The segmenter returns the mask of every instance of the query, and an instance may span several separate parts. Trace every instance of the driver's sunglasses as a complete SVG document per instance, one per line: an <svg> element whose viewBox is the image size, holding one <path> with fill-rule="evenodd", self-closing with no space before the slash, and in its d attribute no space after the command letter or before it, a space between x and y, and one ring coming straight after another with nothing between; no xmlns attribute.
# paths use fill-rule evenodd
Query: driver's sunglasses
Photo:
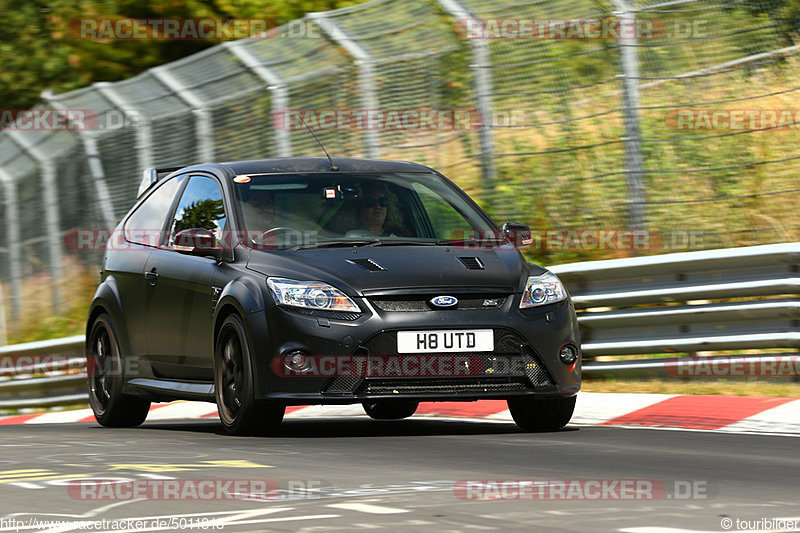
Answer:
<svg viewBox="0 0 800 533"><path fill-rule="evenodd" d="M388 198L382 196L377 198L368 198L364 199L362 205L366 208L373 208L379 205L382 207L388 207Z"/></svg>

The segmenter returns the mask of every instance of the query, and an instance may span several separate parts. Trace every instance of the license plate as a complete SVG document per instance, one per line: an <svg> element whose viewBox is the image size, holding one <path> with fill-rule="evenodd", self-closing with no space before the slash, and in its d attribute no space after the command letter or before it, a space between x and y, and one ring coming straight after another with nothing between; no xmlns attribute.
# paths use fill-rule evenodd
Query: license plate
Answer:
<svg viewBox="0 0 800 533"><path fill-rule="evenodd" d="M438 330L416 331L402 331L397 334L397 345L398 353L486 352L492 352L494 348L493 330L488 329L480 330Z"/></svg>

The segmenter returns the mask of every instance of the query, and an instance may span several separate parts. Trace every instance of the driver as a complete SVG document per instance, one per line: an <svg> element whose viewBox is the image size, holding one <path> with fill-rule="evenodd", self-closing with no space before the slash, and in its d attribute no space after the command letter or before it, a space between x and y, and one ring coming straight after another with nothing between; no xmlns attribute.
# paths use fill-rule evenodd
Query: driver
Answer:
<svg viewBox="0 0 800 533"><path fill-rule="evenodd" d="M255 189L250 191L249 199L243 204L246 231L252 234L260 234L272 228L274 224L275 215L274 198L274 192L267 190Z"/></svg>

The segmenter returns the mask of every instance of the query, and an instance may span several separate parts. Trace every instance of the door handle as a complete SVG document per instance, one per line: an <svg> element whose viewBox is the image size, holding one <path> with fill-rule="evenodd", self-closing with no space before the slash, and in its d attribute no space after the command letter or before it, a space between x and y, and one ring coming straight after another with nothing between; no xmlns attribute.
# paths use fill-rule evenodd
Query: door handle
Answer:
<svg viewBox="0 0 800 533"><path fill-rule="evenodd" d="M155 267L151 271L147 272L144 273L144 276L151 286L155 286L156 283L159 277L159 276Z"/></svg>

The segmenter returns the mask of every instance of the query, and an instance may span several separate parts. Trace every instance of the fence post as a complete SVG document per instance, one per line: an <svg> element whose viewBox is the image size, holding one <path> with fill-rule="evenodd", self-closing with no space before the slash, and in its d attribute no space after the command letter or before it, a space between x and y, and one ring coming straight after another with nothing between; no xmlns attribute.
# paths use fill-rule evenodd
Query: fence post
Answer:
<svg viewBox="0 0 800 533"><path fill-rule="evenodd" d="M122 97L118 93L112 84L108 82L96 82L94 85L98 92L108 99L115 106L123 112L136 126L136 136L137 140L136 145L138 160L140 170L153 166L152 149L151 123L149 118L142 115L137 108L131 105Z"/></svg>
<svg viewBox="0 0 800 533"><path fill-rule="evenodd" d="M62 306L58 284L61 278L62 270L62 251L60 237L60 219L58 201L58 185L56 179L56 172L54 163L48 154L44 153L19 130L9 130L7 134L9 138L38 163L42 172L42 194L44 203L46 236L49 260L49 269L53 282L51 293L53 311L58 314L61 310Z"/></svg>
<svg viewBox="0 0 800 533"><path fill-rule="evenodd" d="M214 150L212 117L210 112L202 100L186 86L164 66L151 68L150 72L179 98L191 108L196 117L196 122L195 126L198 146L198 156L202 162L212 162L215 158Z"/></svg>
<svg viewBox="0 0 800 533"><path fill-rule="evenodd" d="M104 171L97 144L93 135L89 130L77 129L77 133L82 141L87 159L87 164L92 178L99 203L103 221L109 231L116 226L116 219L112 201L106 183ZM41 96L45 102L56 110L65 110L66 108L57 98L52 91L48 90L42 92Z"/></svg>
<svg viewBox="0 0 800 533"><path fill-rule="evenodd" d="M481 164L483 185L488 194L485 195L487 202L491 204L492 196L496 174L494 163L492 130L493 124L492 85L491 69L492 63L487 39L471 39L472 59L471 68L474 74L474 87L477 107L481 118L481 123L479 131L479 138L481 150ZM457 20L475 19L468 9L461 4L459 0L439 0L440 5L452 16Z"/></svg>
<svg viewBox="0 0 800 533"><path fill-rule="evenodd" d="M0 166L0 180L4 189L6 237L9 254L9 263L11 306L11 319L13 323L19 320L21 313L21 303L20 286L22 278L21 267L21 248L19 232L19 218L17 193L13 177Z"/></svg>
<svg viewBox="0 0 800 533"><path fill-rule="evenodd" d="M639 84L638 39L636 33L636 11L628 0L612 0L618 11L613 14L622 20L622 24L634 30L629 32L633 37L618 40L622 70L621 76L623 83L623 102L625 126L625 135L624 139L627 183L628 187L628 227L633 230L640 230L645 228L645 199L643 181L644 175L639 118L640 99L639 94Z"/></svg>
<svg viewBox="0 0 800 533"><path fill-rule="evenodd" d="M359 69L359 84L361 91L361 101L366 113L378 111L380 106L376 90L374 59L361 45L348 36L344 30L324 12L315 12L307 15L310 19L314 20L328 37L341 46L355 59L355 63ZM370 127L370 121L367 115L362 121L364 128L364 140L367 158L380 158L380 143L377 130Z"/></svg>
<svg viewBox="0 0 800 533"><path fill-rule="evenodd" d="M0 346L4 346L8 344L7 329L7 324L5 310L4 292L3 289L2 284L0 284Z"/></svg>
<svg viewBox="0 0 800 533"><path fill-rule="evenodd" d="M256 55L246 47L246 40L224 42L223 46L256 75L265 82L272 95L271 102L272 120L277 113L287 113L289 105L288 91L284 81L279 75L261 63ZM285 128L274 129L278 150L278 156L283 157L291 157L291 142L289 129Z"/></svg>

